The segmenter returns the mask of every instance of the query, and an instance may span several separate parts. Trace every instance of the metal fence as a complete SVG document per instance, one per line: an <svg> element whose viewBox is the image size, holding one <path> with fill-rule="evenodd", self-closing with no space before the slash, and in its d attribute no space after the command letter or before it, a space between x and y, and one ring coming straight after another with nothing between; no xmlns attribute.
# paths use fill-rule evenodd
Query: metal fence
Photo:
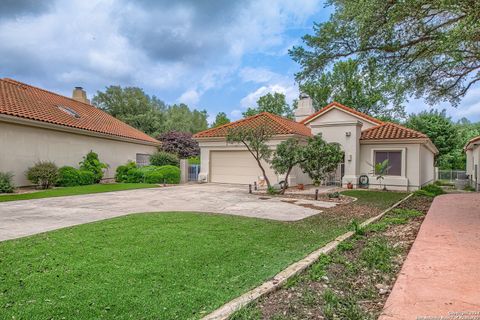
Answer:
<svg viewBox="0 0 480 320"><path fill-rule="evenodd" d="M444 180L452 182L454 182L458 180L468 180L469 178L464 170L438 170L436 180Z"/></svg>
<svg viewBox="0 0 480 320"><path fill-rule="evenodd" d="M196 164L190 164L188 167L188 181L198 181L198 176L200 172L200 165Z"/></svg>

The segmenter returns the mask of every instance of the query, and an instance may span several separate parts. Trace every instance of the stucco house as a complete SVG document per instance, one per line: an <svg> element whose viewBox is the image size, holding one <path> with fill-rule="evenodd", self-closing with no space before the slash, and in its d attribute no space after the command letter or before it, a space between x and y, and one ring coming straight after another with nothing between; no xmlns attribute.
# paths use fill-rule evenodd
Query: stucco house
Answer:
<svg viewBox="0 0 480 320"><path fill-rule="evenodd" d="M254 158L243 145L227 143L226 136L230 128L242 126L266 126L274 136L269 143L272 149L279 143L290 137L297 137L305 140L310 136L320 134L327 142L339 144L344 152L344 161L335 174L343 186L350 182L358 188L360 176L368 176L368 188L379 188L379 184L372 172L372 165L388 158L391 167L383 182L392 190L415 190L434 181L434 157L439 152L426 135L393 123L382 121L335 102L333 102L315 113L310 96L302 95L295 113L295 122L266 112L199 133L193 136L199 143L201 150L201 171L198 179L208 182L249 184L262 181L262 175ZM290 185L301 183L307 184L311 182L308 176L302 172L300 168L295 168L290 177ZM273 183L281 181L283 177L275 175L274 171L269 168L267 175Z"/></svg>
<svg viewBox="0 0 480 320"><path fill-rule="evenodd" d="M469 177L472 182L474 187L478 190L480 190L480 183L479 179L480 175L480 135L468 141L464 148L466 155L466 173Z"/></svg>
<svg viewBox="0 0 480 320"><path fill-rule="evenodd" d="M18 186L23 186L31 184L25 177L25 171L37 161L53 161L59 166L69 165L77 167L83 156L91 150L99 154L101 160L109 165L103 178L114 178L116 167L130 160L140 162L148 161L148 155L156 151L159 141L111 116L90 104L83 89L79 87L74 89L72 98L70 98L10 79L0 79L0 171L14 173L14 183Z"/></svg>

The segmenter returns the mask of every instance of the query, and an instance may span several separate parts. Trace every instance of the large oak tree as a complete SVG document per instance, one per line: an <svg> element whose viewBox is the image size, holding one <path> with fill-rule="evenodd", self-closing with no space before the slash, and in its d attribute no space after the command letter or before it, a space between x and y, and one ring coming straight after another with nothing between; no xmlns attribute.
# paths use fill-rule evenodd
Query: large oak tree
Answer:
<svg viewBox="0 0 480 320"><path fill-rule="evenodd" d="M296 75L299 82L315 79L335 63L350 57L358 60L364 65L373 59L384 74L401 84L404 93L427 97L430 103L445 100L456 105L471 87L480 80L480 1L464 0L410 0L406 1L386 0L331 0L327 3L335 8L328 22L314 24L314 34L303 36L304 46L294 47L290 53L294 60L301 64L303 70Z"/></svg>

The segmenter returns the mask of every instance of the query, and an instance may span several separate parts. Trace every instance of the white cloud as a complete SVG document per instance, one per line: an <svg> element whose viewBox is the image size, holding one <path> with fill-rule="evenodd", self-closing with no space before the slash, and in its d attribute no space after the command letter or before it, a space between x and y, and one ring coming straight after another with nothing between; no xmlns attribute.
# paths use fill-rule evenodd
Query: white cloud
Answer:
<svg viewBox="0 0 480 320"><path fill-rule="evenodd" d="M279 77L279 75L265 68L258 68L246 67L241 69L239 74L242 81L247 82L263 83L271 81L271 80Z"/></svg>
<svg viewBox="0 0 480 320"><path fill-rule="evenodd" d="M256 105L256 101L262 96L268 93L272 93L276 92L285 94L287 103L291 104L293 100L298 97L298 89L295 85L271 84L270 85L262 86L260 87L243 98L241 100L240 104L242 108L255 107Z"/></svg>
<svg viewBox="0 0 480 320"><path fill-rule="evenodd" d="M178 100L180 103L184 103L191 106L196 106L200 98L200 94L195 90L189 90L187 91L186 91L180 96Z"/></svg>

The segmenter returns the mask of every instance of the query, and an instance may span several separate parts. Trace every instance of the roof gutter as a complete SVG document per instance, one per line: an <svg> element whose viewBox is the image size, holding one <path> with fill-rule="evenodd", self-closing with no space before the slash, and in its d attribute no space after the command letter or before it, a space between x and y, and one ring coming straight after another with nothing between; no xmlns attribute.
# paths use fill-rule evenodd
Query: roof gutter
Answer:
<svg viewBox="0 0 480 320"><path fill-rule="evenodd" d="M100 138L131 143L138 144L153 146L159 146L161 143L152 142L144 140L135 139L119 136L113 135L92 131L76 128L34 120L2 114L0 114L0 121L16 124L58 131Z"/></svg>

